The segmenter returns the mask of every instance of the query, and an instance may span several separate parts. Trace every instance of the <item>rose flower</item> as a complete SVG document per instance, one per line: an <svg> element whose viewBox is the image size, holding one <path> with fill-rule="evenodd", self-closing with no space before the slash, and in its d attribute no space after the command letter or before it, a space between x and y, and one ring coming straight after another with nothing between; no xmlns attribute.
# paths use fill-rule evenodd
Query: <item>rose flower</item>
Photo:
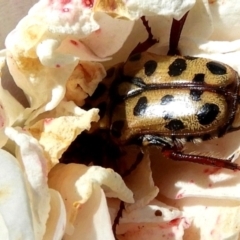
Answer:
<svg viewBox="0 0 240 240"><path fill-rule="evenodd" d="M240 3L228 1L183 0L179 1L155 0L144 1L64 0L41 0L32 6L32 1L26 1L16 4L12 2L3 3L1 15L2 20L8 19L0 26L1 38L0 71L1 75L0 96L0 144L1 148L0 189L0 239L110 239L151 239L185 239L240 239L240 175L238 166L235 170L186 162L173 161L162 154L160 148L146 146L141 148L134 146L122 146L124 153L116 160L109 150L113 145L108 149L101 140L90 142L89 153L84 155L87 137L92 136L101 116L101 112L96 105L86 109L89 97L94 96L98 86L109 73L112 67L125 61L136 52L146 51L163 56L168 54L207 58L227 64L240 74L240 43L239 20ZM240 164L239 147L240 131L235 131L218 138L200 142L196 141L185 143L183 153L212 158L229 159L231 167ZM97 155L97 161L86 161ZM98 155L98 149L105 154ZM30 8L28 13L21 12ZM187 111L184 107L180 111Z"/></svg>

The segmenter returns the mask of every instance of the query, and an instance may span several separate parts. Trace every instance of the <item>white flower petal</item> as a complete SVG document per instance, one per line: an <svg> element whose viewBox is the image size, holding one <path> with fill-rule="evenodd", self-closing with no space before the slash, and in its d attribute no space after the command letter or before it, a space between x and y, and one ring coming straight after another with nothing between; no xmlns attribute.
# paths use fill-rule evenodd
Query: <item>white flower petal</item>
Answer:
<svg viewBox="0 0 240 240"><path fill-rule="evenodd" d="M81 206L78 212L75 223L75 232L71 235L65 234L64 239L69 240L78 240L80 235L82 240L86 240L90 239L99 240L105 239L109 240L113 240L115 239L113 235L112 229L112 225L110 219L106 202L106 198L104 192L99 186L95 186L94 190L91 196L87 202Z"/></svg>
<svg viewBox="0 0 240 240"><path fill-rule="evenodd" d="M52 189L50 189L51 200L50 203L51 208L49 214L49 215L46 226L46 231L44 235L43 240L57 240L62 239L63 236L65 231L66 223L66 211L63 200L60 194L56 191Z"/></svg>
<svg viewBox="0 0 240 240"><path fill-rule="evenodd" d="M125 204L125 208L127 211L131 211L145 206L146 205L156 197L159 191L158 187L157 186L156 187L152 178L152 171L150 165L149 153L146 151L141 161L136 168L131 173L131 174L124 178L124 180L127 186L131 189L134 194L134 197L135 203L131 204ZM135 180L138 179L137 181Z"/></svg>
<svg viewBox="0 0 240 240"><path fill-rule="evenodd" d="M214 240L218 239L229 240L235 240L239 239L240 234L239 221L239 216L240 212L239 201L213 199L205 198L185 198L177 200L174 201L170 200L171 204L181 209L182 209L184 215L188 216L188 218L192 219L192 223L189 227L185 232L184 236L184 240L190 240L194 239L205 240Z"/></svg>
<svg viewBox="0 0 240 240"><path fill-rule="evenodd" d="M26 186L26 180L19 163L18 163L17 159L4 150L0 149L1 160L0 163L0 176L1 174L0 183L0 213L1 217L0 230L0 239L7 239L11 240L20 239L30 239L28 240L37 239L41 239L34 237L38 235L35 232L35 228L32 217L30 200L28 194L28 190Z"/></svg>
<svg viewBox="0 0 240 240"><path fill-rule="evenodd" d="M139 209L134 210L130 212L123 211L122 218L120 218L120 222L117 228L117 232L118 238L122 240L129 239L133 240L138 239L142 240L147 239L151 240L164 239L174 239L179 240L183 239L184 229L190 227L190 219L183 215L183 213L175 208L166 205L156 200L154 200L146 206Z"/></svg>
<svg viewBox="0 0 240 240"><path fill-rule="evenodd" d="M155 183L159 188L162 195L172 199L179 199L187 197L203 197L219 199L225 199L240 200L240 183L239 179L240 173L239 171L234 171L226 169L221 169L214 167L205 166L200 164L184 162L180 162L174 161L170 159L166 159L161 156L159 151L156 151L151 159L153 163L153 176ZM239 164L239 158L238 161L234 161Z"/></svg>
<svg viewBox="0 0 240 240"><path fill-rule="evenodd" d="M46 160L44 156L43 151L36 139L30 136L25 132L13 128L7 127L5 130L7 136L16 143L19 147L19 154L17 154L22 163L24 167L24 171L26 175L28 182L28 193L31 200L31 207L33 219L34 231L36 239L41 239L44 233L46 228L45 224L47 220L50 207L50 197L48 188L47 183L47 177Z"/></svg>
<svg viewBox="0 0 240 240"><path fill-rule="evenodd" d="M133 202L133 197L131 191L128 189L119 175L111 170L95 166L89 167L79 164L58 164L53 168L52 168L49 174L49 185L50 187L59 191L64 201L67 212L67 225L66 232L68 235L75 234L75 231L85 232L85 229L77 229L79 222L86 221L86 217L90 221L95 222L94 217L90 211L98 211L98 206L102 205L103 210L99 209L100 214L107 215L109 218L104 218L107 229L110 222L110 217L108 211L106 211L107 207L105 197L99 191L101 187L107 190L107 194L119 198L128 202ZM95 231L93 225L89 223L88 231ZM94 207L92 206L92 202L95 202ZM98 198L95 194L99 196Z"/></svg>

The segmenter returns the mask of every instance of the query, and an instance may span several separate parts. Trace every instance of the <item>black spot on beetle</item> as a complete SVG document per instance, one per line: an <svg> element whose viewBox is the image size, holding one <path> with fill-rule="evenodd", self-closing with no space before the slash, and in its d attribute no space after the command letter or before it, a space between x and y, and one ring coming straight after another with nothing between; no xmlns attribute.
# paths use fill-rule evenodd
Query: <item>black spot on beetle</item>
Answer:
<svg viewBox="0 0 240 240"><path fill-rule="evenodd" d="M197 57L189 56L185 56L183 57L187 60L195 60L199 58Z"/></svg>
<svg viewBox="0 0 240 240"><path fill-rule="evenodd" d="M163 215L162 211L158 210L155 211L155 216L162 216Z"/></svg>
<svg viewBox="0 0 240 240"><path fill-rule="evenodd" d="M222 64L214 61L210 61L209 63L208 61L206 65L210 72L215 75L223 75L227 73L227 71L226 66L225 66Z"/></svg>
<svg viewBox="0 0 240 240"><path fill-rule="evenodd" d="M204 82L205 74L201 73L197 74L196 73L192 81L198 83L203 83Z"/></svg>
<svg viewBox="0 0 240 240"><path fill-rule="evenodd" d="M95 100L102 96L105 92L106 92L107 88L103 83L99 83L98 86L95 91L91 97L92 100Z"/></svg>
<svg viewBox="0 0 240 240"><path fill-rule="evenodd" d="M174 100L174 96L172 95L166 95L162 97L161 99L161 103L159 104L164 105L168 104Z"/></svg>
<svg viewBox="0 0 240 240"><path fill-rule="evenodd" d="M170 64L168 73L170 77L171 76L177 76L181 75L183 71L185 71L187 67L186 60L181 58L178 58L176 59Z"/></svg>
<svg viewBox="0 0 240 240"><path fill-rule="evenodd" d="M190 96L193 101L200 101L201 100L201 96L203 93L203 91L201 90L190 90Z"/></svg>
<svg viewBox="0 0 240 240"><path fill-rule="evenodd" d="M144 115L145 111L146 111L147 105L148 102L146 97L144 96L140 98L139 99L136 105L133 110L133 115L135 116L139 116Z"/></svg>
<svg viewBox="0 0 240 240"><path fill-rule="evenodd" d="M184 129L184 125L182 121L178 119L172 119L174 120L170 120L169 123L165 125L165 129L166 128L172 131L177 131L183 129Z"/></svg>
<svg viewBox="0 0 240 240"><path fill-rule="evenodd" d="M144 65L144 67L145 75L150 76L154 73L157 67L157 62L153 60L151 60L147 61Z"/></svg>
<svg viewBox="0 0 240 240"><path fill-rule="evenodd" d="M113 67L109 69L106 71L106 77L104 78L111 78L113 75L115 71L115 68Z"/></svg>
<svg viewBox="0 0 240 240"><path fill-rule="evenodd" d="M207 125L212 123L216 118L219 112L219 108L216 104L210 103L205 103L199 110L197 114L197 116L198 120L201 125Z"/></svg>
<svg viewBox="0 0 240 240"><path fill-rule="evenodd" d="M96 106L98 107L96 108L99 108L99 114L101 120L104 116L106 112L107 107L107 103L106 102L102 102Z"/></svg>
<svg viewBox="0 0 240 240"><path fill-rule="evenodd" d="M138 54L135 54L129 57L129 61L137 61L141 59L141 53L136 53Z"/></svg>
<svg viewBox="0 0 240 240"><path fill-rule="evenodd" d="M111 133L114 137L119 138L121 136L121 132L124 126L124 122L123 120L119 120L114 122L113 123L111 127Z"/></svg>

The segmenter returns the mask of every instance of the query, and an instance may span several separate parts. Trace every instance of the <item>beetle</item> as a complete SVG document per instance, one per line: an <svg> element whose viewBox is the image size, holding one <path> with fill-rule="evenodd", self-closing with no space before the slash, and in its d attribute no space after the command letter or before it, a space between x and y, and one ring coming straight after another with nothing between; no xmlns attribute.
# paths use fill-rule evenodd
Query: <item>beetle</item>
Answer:
<svg viewBox="0 0 240 240"><path fill-rule="evenodd" d="M86 100L85 109L99 108L100 121L93 126L90 133L85 134L80 145L88 145L88 137L90 147L85 155L95 154L95 158L99 158L99 151L92 151L93 142L91 136L97 136L96 145L108 151L99 150L102 154L110 152L110 158L117 158L120 153L118 146L134 144L147 146L151 145L160 146L164 155L171 159L179 161L187 161L235 170L240 170L240 166L230 161L206 156L186 154L183 151L184 144L189 141L198 142L221 137L230 132L240 130L240 80L237 72L226 64L208 59L185 56L180 56L177 47L181 31L186 18L187 14L179 21L173 20L170 38L169 51L167 56L162 56L147 52L132 54L127 61L108 70L106 78L99 84L93 95ZM154 43L149 27L146 25L149 35L150 42Z"/></svg>
<svg viewBox="0 0 240 240"><path fill-rule="evenodd" d="M94 127L93 132L109 131L111 140L117 145L135 144L147 146L150 145L161 146L163 154L169 158L181 161L187 161L227 168L235 170L240 168L237 164L227 161L215 158L203 156L191 155L183 153L183 146L187 141L199 142L214 138L218 138L223 136L229 132L239 130L240 124L240 107L239 102L240 80L237 72L228 65L208 59L185 56L160 56L152 53L145 52L131 56L125 63L109 69L107 76L98 86L94 94L88 99L87 104L89 108L96 107L100 109L100 120Z"/></svg>

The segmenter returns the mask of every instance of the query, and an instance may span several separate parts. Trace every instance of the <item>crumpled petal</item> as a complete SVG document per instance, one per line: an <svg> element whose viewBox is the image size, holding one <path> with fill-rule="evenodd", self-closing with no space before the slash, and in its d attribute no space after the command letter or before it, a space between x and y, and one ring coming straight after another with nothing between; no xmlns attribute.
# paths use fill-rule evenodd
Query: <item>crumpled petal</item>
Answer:
<svg viewBox="0 0 240 240"><path fill-rule="evenodd" d="M45 226L50 208L50 198L49 191L47 183L47 175L46 160L44 156L43 151L41 147L36 139L28 135L28 133L14 128L7 127L5 130L6 135L13 141L17 144L19 152L15 153L23 165L27 180L27 186L29 197L31 201L31 208L33 220L33 224L35 237L31 239L42 239L46 228Z"/></svg>
<svg viewBox="0 0 240 240"><path fill-rule="evenodd" d="M84 101L85 98L92 95L94 91L97 87L98 83L106 76L106 72L104 68L101 64L94 62L80 62L76 67L66 83L66 91L65 98L69 101L74 101L74 103L78 106L79 106L83 105Z"/></svg>
<svg viewBox="0 0 240 240"><path fill-rule="evenodd" d="M63 236L65 231L66 223L66 211L63 200L61 196L58 192L53 189L50 189L51 200L50 203L50 210L48 219L46 225L46 231L44 235L43 240L57 240L62 239Z"/></svg>
<svg viewBox="0 0 240 240"><path fill-rule="evenodd" d="M114 14L118 17L125 17L134 20L138 19L143 16L156 15L162 15L177 19L178 20L188 11L192 8L196 1L194 0L186 0L176 1L172 2L163 0L150 0L146 1L132 0L115 0L111 1L107 0L99 0L94 3L94 11L102 11L107 12L110 14Z"/></svg>
<svg viewBox="0 0 240 240"><path fill-rule="evenodd" d="M49 185L50 187L59 191L64 201L67 212L67 227L66 231L68 234L72 234L77 223L76 219L81 217L81 213L80 209L84 208L85 204L87 204L89 199L95 194L96 189L100 186L104 189L106 196L112 197L116 197L126 202L134 202L132 192L128 189L119 175L110 169L104 169L104 168L95 166L89 167L79 164L58 164L53 168L52 168L49 174ZM110 216L109 221L110 223Z"/></svg>
<svg viewBox="0 0 240 240"><path fill-rule="evenodd" d="M76 66L82 63L78 61L105 61L110 58L106 58L119 50L132 30L134 23L130 21L113 18L104 13L95 14L90 7L76 0L64 2L60 1L49 2L45 0L41 0L30 10L28 15L20 21L14 30L10 33L6 39L7 57L8 68L18 87L22 89L27 96L30 106L24 111L23 115L28 124L41 113L54 109L64 97L66 89L66 83ZM103 70L99 63L93 72L97 72L97 83L104 77ZM88 84L87 94L92 94L96 86L96 79L92 79L92 84ZM86 91L86 82L81 82L80 87ZM119 31L114 30L117 23ZM111 43L104 41L110 39ZM95 77L90 74L88 78Z"/></svg>
<svg viewBox="0 0 240 240"><path fill-rule="evenodd" d="M24 110L27 112L31 111L28 117L28 123L39 114L46 111L49 111L56 107L65 95L65 88L66 82L69 77L74 69L77 61L70 65L63 66L60 68L51 68L41 65L40 61L36 58L25 58L23 57L18 60L8 55L7 61L10 73L12 74L17 85L24 91L27 96L30 103L30 109Z"/></svg>
<svg viewBox="0 0 240 240"><path fill-rule="evenodd" d="M154 200L146 206L139 209L134 210L130 212L123 211L122 218L120 218L120 222L117 228L118 239L124 240L126 239L137 240L142 240L147 239L151 240L166 239L173 239L178 240L183 239L184 229L188 228L191 223L191 219L185 216L182 212L177 209L162 203L156 200Z"/></svg>
<svg viewBox="0 0 240 240"><path fill-rule="evenodd" d="M40 239L35 232L36 229L34 225L32 217L31 200L28 194L28 189L26 185L26 179L20 165L17 160L17 159L7 152L1 149L0 150L1 159L0 164L0 193L1 191L0 200L0 239L12 240L19 239Z"/></svg>
<svg viewBox="0 0 240 240"><path fill-rule="evenodd" d="M91 122L96 122L99 118L98 113L98 109L92 109L88 111L83 110L79 109L79 115L73 116L62 116L54 118L45 118L39 121L27 128L34 138L36 138L44 149L47 159L48 169L50 170L54 165L58 163L63 153L81 132L85 130L89 130L91 126Z"/></svg>

